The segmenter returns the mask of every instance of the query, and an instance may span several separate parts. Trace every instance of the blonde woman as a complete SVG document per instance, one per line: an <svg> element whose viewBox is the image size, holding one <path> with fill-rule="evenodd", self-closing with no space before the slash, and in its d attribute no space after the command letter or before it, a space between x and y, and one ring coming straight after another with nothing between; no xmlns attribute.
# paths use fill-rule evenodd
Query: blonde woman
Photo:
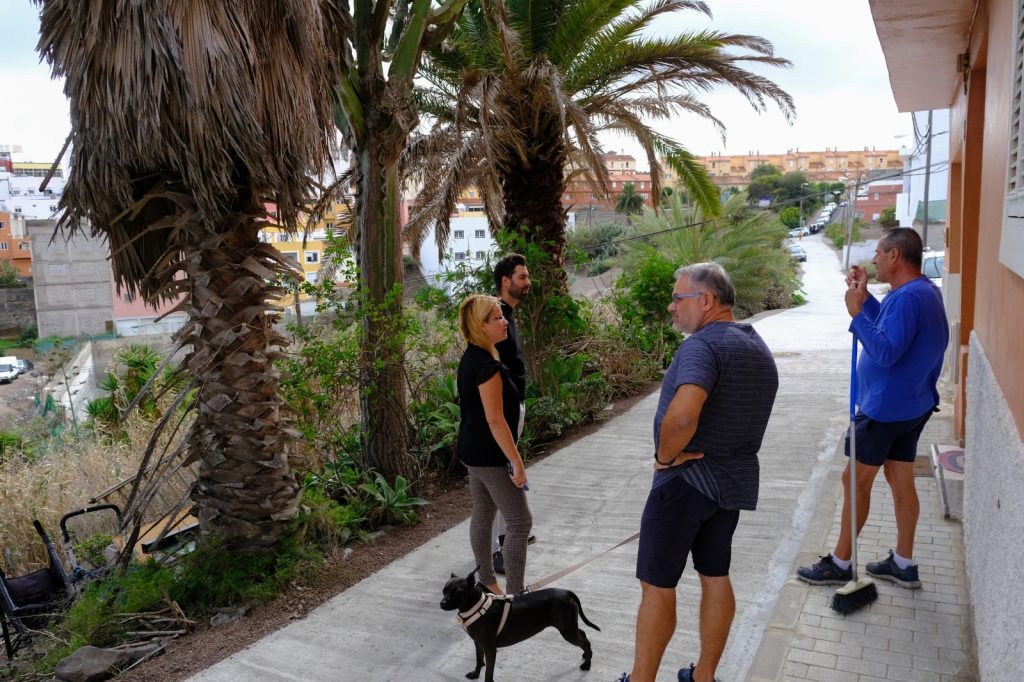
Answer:
<svg viewBox="0 0 1024 682"><path fill-rule="evenodd" d="M502 594L493 569L491 546L491 530L496 511L500 510L506 521L505 555L506 587L509 594L517 594L523 590L528 537L532 526L532 519L523 489L527 482L524 464L517 448L521 398L505 366L501 364L495 345L506 339L508 326L496 297L474 294L464 300L459 310L460 328L467 345L459 365L457 380L462 414L458 442L458 458L467 467L472 501L470 536L474 557L479 567L480 581L495 594Z"/></svg>

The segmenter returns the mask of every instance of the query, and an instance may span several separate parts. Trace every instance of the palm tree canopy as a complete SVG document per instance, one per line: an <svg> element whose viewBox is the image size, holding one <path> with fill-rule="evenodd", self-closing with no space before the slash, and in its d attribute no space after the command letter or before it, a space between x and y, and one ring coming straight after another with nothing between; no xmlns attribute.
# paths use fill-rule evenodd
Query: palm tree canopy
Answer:
<svg viewBox="0 0 1024 682"><path fill-rule="evenodd" d="M629 215L642 214L644 206L644 200L635 190L634 183L625 183L617 199L616 208L616 212Z"/></svg>
<svg viewBox="0 0 1024 682"><path fill-rule="evenodd" d="M748 70L748 65L790 66L790 62L774 55L773 46L764 38L713 31L684 32L671 37L656 37L649 30L659 16L688 9L711 15L706 3L696 0L472 0L443 48L434 50L422 72L430 85L419 93L421 109L436 121L431 133L411 146L406 161L407 169L424 183L417 213L409 223L409 238L421 238L423 229L437 219L439 244L447 240L448 220L462 187L474 181L480 188L492 222L500 223L505 189L499 175L503 166L535 167L559 152L548 143L531 146L532 136L548 132L539 124L554 116L565 145L564 169L590 178L607 195L608 181L597 133L610 130L633 138L641 144L651 168L652 196L658 202L663 174L657 158L663 157L694 200L709 214L719 211L717 192L702 168L680 143L651 129L648 124L689 112L725 128L698 96L722 84L738 90L759 112L773 101L789 119L795 114L791 97L770 80Z"/></svg>
<svg viewBox="0 0 1024 682"><path fill-rule="evenodd" d="M197 214L193 218L213 233L227 229L222 218L230 212L240 184L251 186L260 197L277 202L280 223L294 229L312 188L307 178L326 167L333 123L327 50L335 23L322 13L320 0L219 0L183 3L166 0L34 0L42 7L39 51L51 63L54 76L64 77L71 115L73 149L70 174L61 203L60 229L75 232L87 218L94 232L108 236L116 283L147 298L164 293L152 273L176 235L170 217L177 211L174 192L188 192Z"/></svg>

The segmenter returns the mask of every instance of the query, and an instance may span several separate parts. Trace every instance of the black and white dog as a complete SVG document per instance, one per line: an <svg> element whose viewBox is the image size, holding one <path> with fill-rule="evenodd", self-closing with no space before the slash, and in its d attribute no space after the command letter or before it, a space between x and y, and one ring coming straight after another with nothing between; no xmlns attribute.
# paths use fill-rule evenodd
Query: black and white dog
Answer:
<svg viewBox="0 0 1024 682"><path fill-rule="evenodd" d="M498 597L486 591L476 580L474 571L463 579L452 575L443 588L443 597L440 608L447 611L459 610L458 621L473 640L476 648L476 668L465 676L470 679L477 679L486 660L485 682L493 682L497 648L519 643L537 634L549 626L557 629L565 640L583 649L583 662L579 668L585 671L591 668L592 650L589 640L578 624L578 618L595 630L601 630L585 617L579 597L569 590L552 588L525 593L515 597Z"/></svg>

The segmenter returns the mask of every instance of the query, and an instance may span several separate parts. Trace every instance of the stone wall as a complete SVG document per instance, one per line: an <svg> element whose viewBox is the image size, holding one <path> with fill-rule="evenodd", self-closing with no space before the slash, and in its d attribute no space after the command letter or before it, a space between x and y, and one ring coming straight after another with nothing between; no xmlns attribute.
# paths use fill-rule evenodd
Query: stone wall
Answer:
<svg viewBox="0 0 1024 682"><path fill-rule="evenodd" d="M33 287L25 288L0 288L0 335L18 335L24 327L36 326L36 313Z"/></svg>
<svg viewBox="0 0 1024 682"><path fill-rule="evenodd" d="M63 336L98 335L113 331L113 298L107 246L102 240L90 238L81 233L66 241L60 234L51 242L54 229L53 220L27 220L26 225L32 246L35 296L39 333L40 337L52 335Z"/></svg>
<svg viewBox="0 0 1024 682"><path fill-rule="evenodd" d="M1004 396L976 334L971 332L967 387L967 408L964 493L964 538L971 605L973 609L980 678L987 681L1020 680L1020 652L1024 650L1024 633L1018 620L1024 611L1024 592L1020 589L1024 560L1024 444Z"/></svg>

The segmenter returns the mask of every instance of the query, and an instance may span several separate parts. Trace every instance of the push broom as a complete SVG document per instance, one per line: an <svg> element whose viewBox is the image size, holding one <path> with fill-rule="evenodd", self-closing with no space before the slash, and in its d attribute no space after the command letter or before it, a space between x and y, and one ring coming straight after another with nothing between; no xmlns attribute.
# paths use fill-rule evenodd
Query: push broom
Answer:
<svg viewBox="0 0 1024 682"><path fill-rule="evenodd" d="M851 545L852 549L851 560L852 579L837 590L831 602L831 609L845 616L873 603L878 597L876 586L870 578L858 579L857 543L858 539L857 510L856 445L856 428L855 424L856 402L858 342L857 337L853 334L851 363L849 439L850 443L849 464L849 498Z"/></svg>

